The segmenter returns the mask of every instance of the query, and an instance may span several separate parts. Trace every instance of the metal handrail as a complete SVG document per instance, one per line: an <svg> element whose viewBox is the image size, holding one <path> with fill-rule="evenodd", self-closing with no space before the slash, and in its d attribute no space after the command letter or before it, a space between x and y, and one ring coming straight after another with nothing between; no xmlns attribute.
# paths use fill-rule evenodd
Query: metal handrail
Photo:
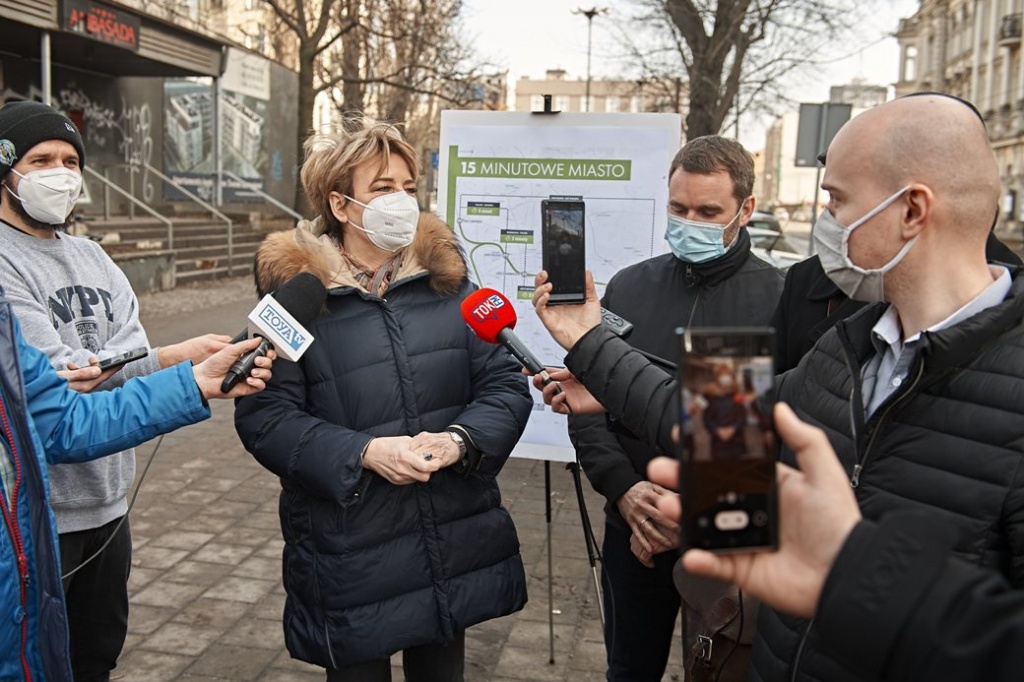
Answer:
<svg viewBox="0 0 1024 682"><path fill-rule="evenodd" d="M173 250L173 222L160 214L145 203L99 173L89 166L83 166L84 171L107 187L112 189L126 198L134 205L141 208L152 216L166 225L167 229L167 234L168 248Z"/></svg>
<svg viewBox="0 0 1024 682"><path fill-rule="evenodd" d="M244 185L250 191L255 193L279 209L292 216L297 220L304 220L303 216L274 198L254 185L249 184L249 181L242 179L230 171L222 170L221 172L222 176L226 176L235 181Z"/></svg>
<svg viewBox="0 0 1024 682"><path fill-rule="evenodd" d="M145 167L151 172L161 179L175 187L177 190L209 212L213 216L222 220L226 223L227 227L228 269L228 276L233 275L233 223L231 219L219 211L213 206L200 198L177 181L166 175L148 163L144 163Z"/></svg>

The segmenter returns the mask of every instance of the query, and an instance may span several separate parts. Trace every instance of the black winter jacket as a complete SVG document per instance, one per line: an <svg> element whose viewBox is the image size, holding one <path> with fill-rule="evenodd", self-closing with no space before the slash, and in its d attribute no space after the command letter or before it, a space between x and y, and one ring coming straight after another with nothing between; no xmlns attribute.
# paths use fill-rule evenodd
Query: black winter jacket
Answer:
<svg viewBox="0 0 1024 682"><path fill-rule="evenodd" d="M292 656L331 669L384 658L411 646L446 642L471 625L520 610L526 601L526 581L513 521L502 505L496 477L525 427L532 404L525 378L507 350L481 341L464 324L458 305L474 288L466 278L463 257L448 227L424 214L403 266L383 298L367 293L339 263L334 245L297 231L268 236L257 257L261 289L267 290L303 268L333 282L324 313L308 326L316 340L298 363L278 361L266 391L238 401L235 420L243 444L262 465L280 477L280 514L284 541L283 581L287 594L283 627ZM453 423L462 426L481 455L478 467L464 475L451 466L436 472L426 484L394 485L361 465L360 454L372 438L442 431Z"/></svg>
<svg viewBox="0 0 1024 682"><path fill-rule="evenodd" d="M852 418L858 422L858 446L870 456L861 474L857 496L867 519L886 519L898 510L924 515L935 532L955 539L953 557L943 547L908 545L908 537L924 538L919 521L911 533L884 534L874 546L863 533L854 532L840 556L819 605L819 619L804 644L797 679L808 680L807 669L828 682L865 679L910 680L1012 679L1019 646L1024 640L1024 619L1018 617L1024 580L1024 393L1024 279L1015 273L1013 288L1005 302L939 333L926 333L913 380L866 424L856 417L864 412L850 403L854 382L845 358L849 352L857 366L871 353L868 332L885 308L873 305L828 332L799 368L785 377L782 398L795 404L801 417L824 427L850 472L856 447L849 436ZM584 335L565 358L566 366L631 432L669 452L677 384L673 376L655 365L601 325ZM788 680L807 622L778 614L765 607L760 615L753 680ZM827 657L830 642L858 672L859 676ZM877 645L884 644L895 652L891 658ZM812 411L828 418L814 419Z"/></svg>
<svg viewBox="0 0 1024 682"><path fill-rule="evenodd" d="M818 605L815 631L852 670L862 671L868 679L881 679L890 682L962 682L968 679L989 682L1020 682L1024 668L1024 590L1012 588L998 570L982 569L950 555L948 550L956 541L955 533L934 523L924 512L902 512L886 515L884 525L862 520L849 535L830 572ZM883 573L890 579L878 580Z"/></svg>
<svg viewBox="0 0 1024 682"><path fill-rule="evenodd" d="M691 326L750 326L767 325L782 290L783 276L777 269L751 254L749 233L743 228L735 246L719 258L701 264L688 264L670 254L660 255L624 269L611 278L601 303L605 308L632 322L634 327L627 340L630 346L675 363L680 353L676 329ZM674 452L655 450L626 429L609 427L603 415L575 418L576 432L570 431L582 465L593 487L607 499L606 512L623 525L615 501L635 484L645 480L647 463L656 455Z"/></svg>
<svg viewBox="0 0 1024 682"><path fill-rule="evenodd" d="M1024 279L1016 275L1008 299L950 328L922 334L918 356L903 386L865 421L861 393L860 368L874 352L869 332L886 308L883 304L869 306L830 330L792 372L782 376L778 398L792 405L801 418L824 429L856 488L859 505L866 519L878 521L899 510L921 511L955 535L954 554L971 563L1000 571L1016 586L1024 585ZM758 619L759 636L754 648L753 680L790 680L796 666L798 679L831 682L868 679L853 674L829 657L817 643L812 625L764 608ZM783 460L793 465L792 454L784 451Z"/></svg>

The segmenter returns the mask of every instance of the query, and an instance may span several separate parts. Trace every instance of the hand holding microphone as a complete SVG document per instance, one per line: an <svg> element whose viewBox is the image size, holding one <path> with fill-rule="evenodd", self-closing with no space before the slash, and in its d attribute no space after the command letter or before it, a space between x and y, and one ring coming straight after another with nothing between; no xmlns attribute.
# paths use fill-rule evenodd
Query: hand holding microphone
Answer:
<svg viewBox="0 0 1024 682"><path fill-rule="evenodd" d="M242 356L228 369L220 388L222 393L228 393L243 379L249 376L255 366L257 358L266 356L269 350L273 348L282 356L296 362L315 339L305 328L321 310L327 295L327 290L317 277L311 273L303 272L286 281L277 291L264 297L249 315L250 328L262 340L255 348Z"/></svg>
<svg viewBox="0 0 1024 682"><path fill-rule="evenodd" d="M209 399L235 398L253 394L262 391L271 377L272 360L278 356L271 347L265 354L253 358L253 367L241 380L233 382L227 390L224 389L224 378L227 371L241 354L250 354L258 344L258 338L250 338L237 343L225 346L205 360L193 366L193 376L204 398Z"/></svg>

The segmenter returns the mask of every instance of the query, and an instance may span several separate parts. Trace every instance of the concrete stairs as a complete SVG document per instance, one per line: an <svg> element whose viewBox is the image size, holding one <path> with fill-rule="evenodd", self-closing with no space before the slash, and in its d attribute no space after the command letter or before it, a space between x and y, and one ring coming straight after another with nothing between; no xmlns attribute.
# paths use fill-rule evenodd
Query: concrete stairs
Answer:
<svg viewBox="0 0 1024 682"><path fill-rule="evenodd" d="M114 217L108 220L94 219L85 222L87 236L96 240L133 280L137 292L156 289L163 289L230 276L251 275L255 251L268 231L264 229L256 230L247 219L235 221L232 226L232 246L229 256L227 224L204 216L173 216L173 249L169 248L167 225L149 217L136 216L136 218Z"/></svg>

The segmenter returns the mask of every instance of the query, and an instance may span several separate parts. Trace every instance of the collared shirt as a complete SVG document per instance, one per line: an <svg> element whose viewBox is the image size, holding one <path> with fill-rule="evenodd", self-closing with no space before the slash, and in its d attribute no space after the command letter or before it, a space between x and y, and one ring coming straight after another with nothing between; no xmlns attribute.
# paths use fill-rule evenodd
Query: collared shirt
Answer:
<svg viewBox="0 0 1024 682"><path fill-rule="evenodd" d="M919 350L920 332L903 341L902 328L896 308L890 305L872 329L871 340L876 352L865 365L861 373L863 398L866 416L870 417L887 398L897 391L906 379ZM1012 282L1008 269L1002 266L990 265L990 270L995 280L977 296L944 320L926 330L937 331L951 327L988 308L996 306L1003 301L1011 288Z"/></svg>

